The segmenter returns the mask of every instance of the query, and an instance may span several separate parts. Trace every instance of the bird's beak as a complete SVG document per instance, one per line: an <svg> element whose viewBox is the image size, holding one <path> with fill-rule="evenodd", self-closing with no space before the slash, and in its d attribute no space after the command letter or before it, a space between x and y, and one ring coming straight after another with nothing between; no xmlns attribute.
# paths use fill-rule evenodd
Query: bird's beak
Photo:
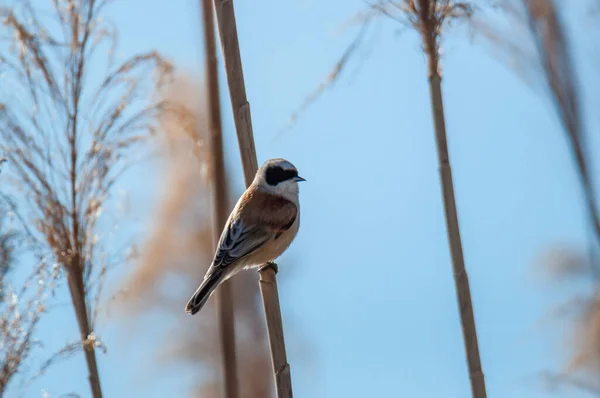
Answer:
<svg viewBox="0 0 600 398"><path fill-rule="evenodd" d="M307 181L305 179L299 176L295 176L297 177L294 177L294 180L297 182Z"/></svg>

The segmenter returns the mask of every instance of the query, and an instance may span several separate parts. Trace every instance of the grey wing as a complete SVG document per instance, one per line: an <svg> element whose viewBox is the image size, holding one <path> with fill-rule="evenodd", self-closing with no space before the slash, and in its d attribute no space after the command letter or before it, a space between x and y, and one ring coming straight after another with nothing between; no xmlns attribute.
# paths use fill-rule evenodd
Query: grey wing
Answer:
<svg viewBox="0 0 600 398"><path fill-rule="evenodd" d="M217 249L213 260L212 267L223 269L237 260L255 251L261 247L273 237L273 233L264 228L254 226L252 227L247 225L239 218L235 218L228 225L221 235Z"/></svg>

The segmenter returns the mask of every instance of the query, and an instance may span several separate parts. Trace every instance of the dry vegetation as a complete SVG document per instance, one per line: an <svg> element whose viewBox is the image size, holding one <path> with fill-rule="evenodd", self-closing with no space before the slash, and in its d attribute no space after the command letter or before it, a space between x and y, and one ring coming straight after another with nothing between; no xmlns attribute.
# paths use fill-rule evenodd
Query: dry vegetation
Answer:
<svg viewBox="0 0 600 398"><path fill-rule="evenodd" d="M204 44L205 86L205 100L207 104L208 133L210 145L210 165L209 169L211 184L213 211L213 242L218 242L228 217L229 209L227 197L227 183L225 175L225 158L223 142L223 135L217 53L217 43L214 18L213 4L211 0L202 0L202 19ZM216 291L219 329L222 359L222 385L224 398L239 398L239 392L235 337L235 323L231 281L224 281Z"/></svg>
<svg viewBox="0 0 600 398"><path fill-rule="evenodd" d="M545 371L542 375L542 380L549 390L562 390L570 393L574 389L600 396L600 383L598 382L600 373L600 286L597 273L586 254L569 247L554 247L545 253L540 262L545 276L549 277L555 286L575 284L582 287L588 285L588 289L582 288L579 293L566 300L552 312L553 317L557 318L558 322L569 326L569 333L567 337L567 361L560 371Z"/></svg>
<svg viewBox="0 0 600 398"><path fill-rule="evenodd" d="M438 162L448 237L463 337L471 387L472 398L485 398L487 394L481 362L473 307L469 282L465 265L454 192L454 185L448 148L441 82L440 59L440 42L443 28L455 20L468 18L471 14L471 6L467 3L448 0L406 0L400 4L391 3L393 7L403 12L410 23L421 35L423 48L428 62L428 73L431 103L438 157ZM385 7L388 3L384 3L379 8L384 15L391 15Z"/></svg>
<svg viewBox="0 0 600 398"><path fill-rule="evenodd" d="M50 264L44 257L34 257L37 262L31 274L23 280L14 276L16 266L20 252L26 248L27 237L26 232L18 229L19 223L9 223L11 210L5 206L0 206L0 396L16 378L39 342L35 338L35 334L38 323L45 312L44 304L48 297L54 290L59 271L59 266ZM22 374L21 385L26 384L27 380ZM30 251L36 252L33 247L29 247Z"/></svg>
<svg viewBox="0 0 600 398"><path fill-rule="evenodd" d="M155 88L164 85L172 67L158 53L137 54L116 65L110 56L106 63L106 51L112 49L115 43L116 32L100 18L108 0L48 1L46 10L28 0L14 2L14 7L0 9L3 33L9 50L0 55L0 66L4 74L0 100L0 149L10 165L10 175L5 176L15 189L29 224L36 227L34 238L49 251L64 270L79 328L79 333L87 364L92 395L96 398L102 397L95 349L99 344L94 328L102 284L109 265L103 243L97 236L97 223L113 186L133 159L127 155L153 128L154 117L165 110L166 104L151 100L150 96ZM89 78L91 71L101 66L108 70L96 83Z"/></svg>
<svg viewBox="0 0 600 398"><path fill-rule="evenodd" d="M547 253L547 272L560 282L567 283L575 277L583 277L593 282L592 293L584 293L569 302L577 305L568 307L575 310L572 338L572 356L563 371L544 375L551 386L565 385L600 396L600 386L598 382L600 373L600 258L597 253L600 248L600 211L592 174L590 137L583 116L584 102L581 87L581 78L573 56L573 46L569 39L567 20L565 13L569 4L552 0L501 0L497 5L510 22L511 31L519 31L521 35L515 35L508 31L500 31L487 21L479 21L478 27L492 43L510 57L511 64L520 66L519 72L525 72L529 83L541 84L552 104L564 131L582 188L585 208L590 228L589 253L578 253L570 249L565 250L556 248ZM581 3L584 7L590 4Z"/></svg>
<svg viewBox="0 0 600 398"><path fill-rule="evenodd" d="M586 208L595 240L600 244L600 213L591 175L589 139L582 113L582 99L579 75L572 56L572 46L569 41L563 15L564 10L553 0L503 0L498 5L514 26L521 27L528 37L516 37L508 32L498 32L488 28L483 31L494 44L502 49L521 65L531 70L542 79L537 79L536 83L541 82L553 104L568 140L570 150L576 163L578 175L582 184ZM522 43L531 43L531 47L525 47Z"/></svg>
<svg viewBox="0 0 600 398"><path fill-rule="evenodd" d="M166 95L169 101L182 104L194 112L188 114L170 115L162 119L161 130L157 142L165 156L162 196L151 231L142 251L141 260L125 285L118 302L125 323L139 324L144 314L159 312L167 327L166 334L180 336L177 340L160 335L156 351L158 367L182 363L193 366L202 374L209 373L208 381L200 378L191 395L199 397L220 397L221 365L215 307L215 297L211 298L202 316L183 317L183 307L203 277L214 253L213 224L210 191L210 151L207 122L204 114L197 115L203 104L197 99L202 90L191 78L185 77L178 80ZM258 289L255 273L245 272L232 279L233 303L235 309L238 365L240 388L244 397L268 398L272 393L266 337L258 305ZM176 292L160 288L166 279L173 283L174 277L180 287Z"/></svg>
<svg viewBox="0 0 600 398"><path fill-rule="evenodd" d="M152 352L155 370L162 372L179 363L197 370L198 375L188 392L191 397L220 398L224 383L222 362L223 348L227 346L218 327L215 294L200 317L183 317L183 306L201 280L214 254L216 220L213 186L226 185L226 174L216 166L215 154L221 142L211 140L217 118L207 120L200 94L204 91L191 77L180 77L167 87L173 67L156 52L136 55L116 65L112 56L117 32L100 18L109 0L48 0L48 10L41 12L33 0L19 0L13 8L0 8L4 46L0 52L0 69L4 75L0 93L0 156L2 182L11 186L11 196L2 193L0 211L0 396L15 379L36 346L35 330L45 311L44 302L62 279L67 284L79 328L78 344L65 347L41 366L40 374L61 355L84 351L93 398L103 396L95 351L101 344L95 329L103 283L110 267L125 262L120 253L109 253L99 234L98 221L118 180L136 158L131 151L143 148L152 133L156 133L151 145L158 150L162 179L159 183L161 198L137 262L115 299L119 323L130 332L143 328L147 316L159 314L162 324ZM540 79L564 129L580 180L591 232L589 257L580 253L552 254L554 275L563 283L576 276L593 281L591 292L577 297L571 356L563 371L546 375L553 385L566 385L600 396L600 257L600 213L590 163L589 133L583 120L580 83L561 9L554 0L500 0L498 9L522 32L518 37L497 30L488 22L475 21L493 44L529 67ZM447 143L440 68L440 45L444 28L455 20L472 18L471 3L448 0L385 0L369 2L365 11L352 20L361 27L326 79L294 114L292 120L337 81L363 41L373 20L382 17L418 31L426 57L429 86L447 228L473 398L485 398L486 394L469 285L463 257ZM261 319L256 274L245 271L231 280L232 304L235 309L235 344L241 396L245 398L269 398L274 393L266 329ZM233 11L228 1L216 13L228 63L227 75L247 182L256 166L249 107L243 82ZM283 350L273 353L277 388L291 396L291 383L281 330L276 333ZM23 250L34 254L35 263L25 281L15 277L13 269ZM99 82L89 78L90 72L101 64L107 68ZM272 301L267 314L279 311L275 297ZM106 65L100 61L105 51L112 51ZM530 39L531 47L523 47L523 33ZM232 204L225 198L220 201L228 212Z"/></svg>

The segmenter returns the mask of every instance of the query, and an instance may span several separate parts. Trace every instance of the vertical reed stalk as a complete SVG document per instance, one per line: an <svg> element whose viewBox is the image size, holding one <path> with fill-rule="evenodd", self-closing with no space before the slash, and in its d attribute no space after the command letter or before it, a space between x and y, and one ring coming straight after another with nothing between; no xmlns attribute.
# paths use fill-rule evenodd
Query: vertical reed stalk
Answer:
<svg viewBox="0 0 600 398"><path fill-rule="evenodd" d="M225 184L224 161L221 116L219 87L217 65L216 43L212 0L202 0L202 8L205 49L205 86L207 90L206 95L208 107L208 119L210 131L211 159L211 169L213 188L214 225L213 230L215 244L219 239L221 231L226 222L227 216L227 197ZM235 326L231 287L231 281L225 281L217 290L218 319L220 334L220 341L222 354L223 394L224 398L239 398L235 340Z"/></svg>
<svg viewBox="0 0 600 398"><path fill-rule="evenodd" d="M218 25L225 62L228 84L244 172L246 186L250 185L258 168L251 121L250 106L247 100L245 89L233 2L232 0L214 0ZM292 398L292 393L290 367L287 362L277 287L276 275L277 267L273 264L261 268L259 272L260 276L260 286L269 336L269 342L271 350L272 362L277 394L277 398Z"/></svg>
<svg viewBox="0 0 600 398"><path fill-rule="evenodd" d="M276 277L277 267L275 264L270 264L259 271L260 280L259 281L268 331L269 342L270 348L277 395L278 398L292 398L291 371L290 365L287 361L282 320L279 302Z"/></svg>
<svg viewBox="0 0 600 398"><path fill-rule="evenodd" d="M437 149L441 184L448 236L463 336L470 378L472 394L473 398L486 398L486 388L481 364L469 282L465 266L456 206L452 173L448 150L441 84L441 77L439 71L439 47L438 43L441 19L435 16L436 0L418 0L418 24L428 62L429 86Z"/></svg>
<svg viewBox="0 0 600 398"><path fill-rule="evenodd" d="M92 398L103 398L95 352L94 341L89 339L92 332L89 319L89 315L85 301L84 285L81 272L72 272L69 268L67 271L67 279L72 301L78 324L86 362L89 374L88 379L92 393ZM80 256L74 256L74 261L79 261Z"/></svg>

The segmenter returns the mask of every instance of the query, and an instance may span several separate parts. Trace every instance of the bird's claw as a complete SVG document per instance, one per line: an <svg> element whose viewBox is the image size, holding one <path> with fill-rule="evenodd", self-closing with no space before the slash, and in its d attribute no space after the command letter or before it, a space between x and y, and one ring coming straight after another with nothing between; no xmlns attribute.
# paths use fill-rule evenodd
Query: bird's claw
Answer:
<svg viewBox="0 0 600 398"><path fill-rule="evenodd" d="M278 266L276 263L272 262L267 262L267 263L261 266L258 271L261 272L269 268L271 268L274 272L276 275L278 272Z"/></svg>

